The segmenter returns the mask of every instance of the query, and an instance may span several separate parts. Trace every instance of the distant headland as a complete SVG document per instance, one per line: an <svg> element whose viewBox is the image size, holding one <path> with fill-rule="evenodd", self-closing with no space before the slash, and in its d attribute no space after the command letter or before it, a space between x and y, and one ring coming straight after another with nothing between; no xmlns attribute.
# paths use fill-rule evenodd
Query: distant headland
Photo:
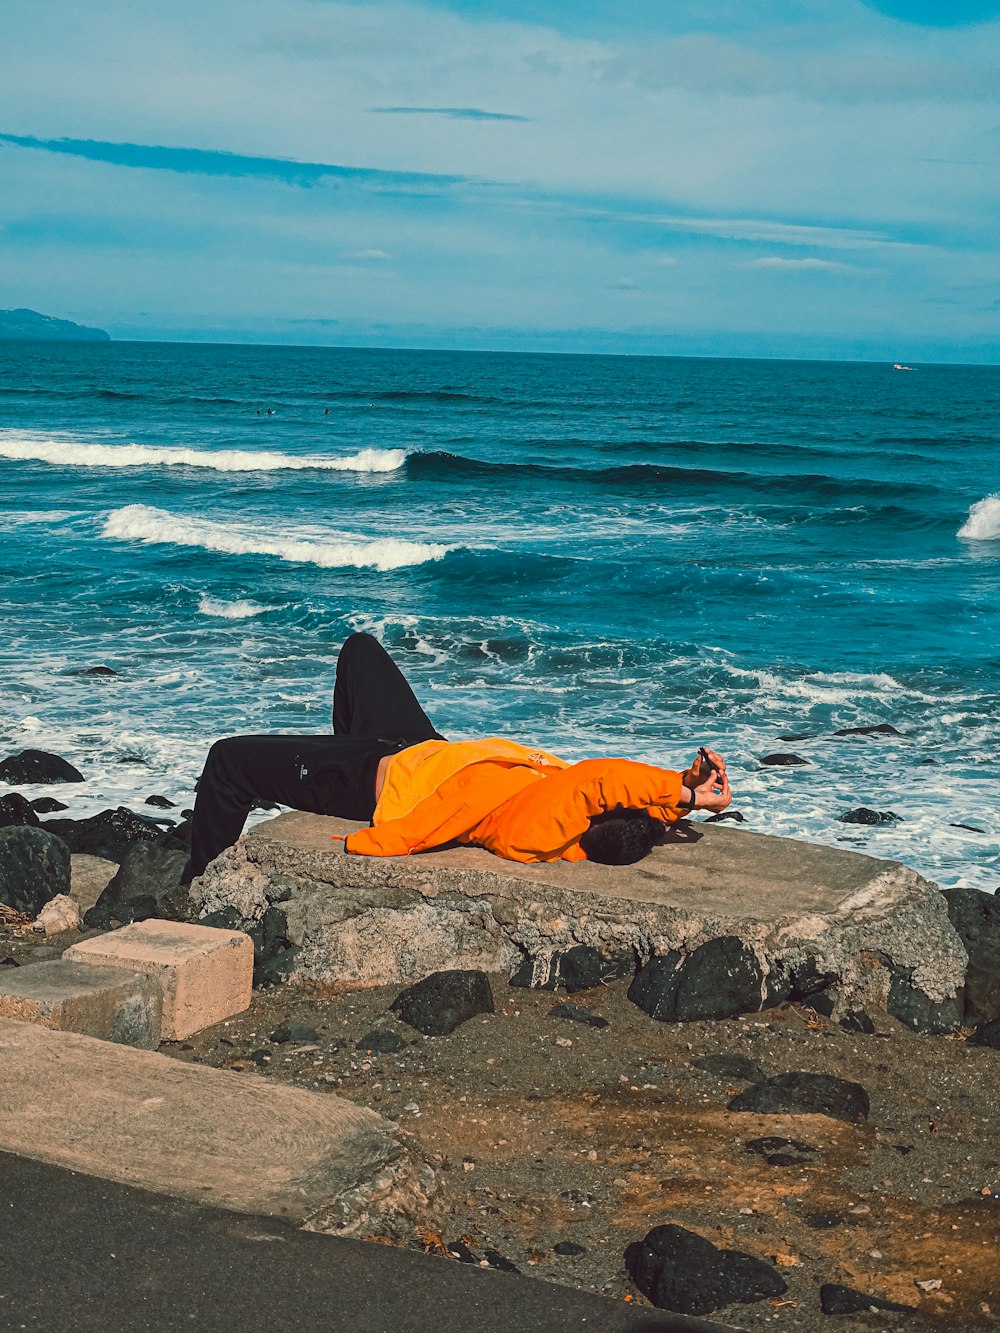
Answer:
<svg viewBox="0 0 1000 1333"><path fill-rule="evenodd" d="M0 340L85 341L110 341L110 335L103 330L80 325L71 321L48 316L26 308L10 310L0 310Z"/></svg>

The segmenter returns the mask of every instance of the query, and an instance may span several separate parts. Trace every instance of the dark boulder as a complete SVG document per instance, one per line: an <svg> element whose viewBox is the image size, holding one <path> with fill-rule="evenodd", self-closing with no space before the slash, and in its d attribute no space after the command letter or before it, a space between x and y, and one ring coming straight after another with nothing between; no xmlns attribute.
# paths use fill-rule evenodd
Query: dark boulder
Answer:
<svg viewBox="0 0 1000 1333"><path fill-rule="evenodd" d="M84 782L84 777L72 764L56 755L38 750L26 749L5 759L0 765L0 780L12 784L29 783L34 784L72 782Z"/></svg>
<svg viewBox="0 0 1000 1333"><path fill-rule="evenodd" d="M874 1035L876 1031L874 1022L868 1014L859 1010L848 1010L839 1020L840 1027L847 1031L868 1035Z"/></svg>
<svg viewBox="0 0 1000 1333"><path fill-rule="evenodd" d="M287 935L288 924L286 914L272 905L257 920L249 920L242 917L236 908L230 906L199 918L197 924L223 929L242 931L250 937L254 950L254 987L287 980L297 949L292 950ZM290 953L282 966L278 961L285 953Z"/></svg>
<svg viewBox="0 0 1000 1333"><path fill-rule="evenodd" d="M280 1024L270 1035L269 1040L276 1044L286 1044L292 1042L298 1044L313 1044L319 1042L319 1035L315 1028L308 1024L296 1022Z"/></svg>
<svg viewBox="0 0 1000 1333"><path fill-rule="evenodd" d="M182 821L164 832L160 840L162 846L174 850L182 850L189 854L191 847L191 839L192 821L190 817L184 817Z"/></svg>
<svg viewBox="0 0 1000 1333"><path fill-rule="evenodd" d="M164 833L153 820L135 813L124 806L113 810L106 810L87 819L52 819L45 821L43 827L65 840L72 852L98 856L120 863L135 844L146 841L157 841Z"/></svg>
<svg viewBox="0 0 1000 1333"><path fill-rule="evenodd" d="M652 960L638 972L628 992L629 998L652 1017L662 1021L688 1021L731 1017L741 1013L758 1011L762 1006L764 971L753 950L736 937L723 936L710 940L685 956L673 951Z"/></svg>
<svg viewBox="0 0 1000 1333"><path fill-rule="evenodd" d="M0 827L7 827L20 825L38 827L40 822L36 813L27 799L21 794L17 792L10 792L0 798Z"/></svg>
<svg viewBox="0 0 1000 1333"><path fill-rule="evenodd" d="M746 823L745 817L739 810L728 810L708 817L702 822L709 823L732 821L738 823Z"/></svg>
<svg viewBox="0 0 1000 1333"><path fill-rule="evenodd" d="M50 899L60 894L68 894L70 889L70 852L65 842L44 829L21 825L0 828L0 903L34 918Z"/></svg>
<svg viewBox="0 0 1000 1333"><path fill-rule="evenodd" d="M37 814L48 814L69 808L66 804L52 797L45 796L34 799L30 802L32 810Z"/></svg>
<svg viewBox="0 0 1000 1333"><path fill-rule="evenodd" d="M825 991L838 980L837 974L826 969L815 956L810 955L793 962L780 957L771 961L770 968L765 981L765 996L764 1007L769 1008L788 1000L801 1001ZM826 1012L832 1012L832 1003Z"/></svg>
<svg viewBox="0 0 1000 1333"><path fill-rule="evenodd" d="M885 735L903 736L901 732L892 725L887 723L843 728L834 731L834 736L843 736L858 735L862 736Z"/></svg>
<svg viewBox="0 0 1000 1333"><path fill-rule="evenodd" d="M965 987L965 1018L970 1025L988 1023L1000 1017L1000 899L995 895L971 888L954 887L943 891L950 920L969 956Z"/></svg>
<svg viewBox="0 0 1000 1333"><path fill-rule="evenodd" d="M763 1299L781 1297L787 1290L787 1285L770 1264L743 1252L717 1248L708 1239L674 1224L654 1227L644 1238L629 1245L624 1254L626 1268L637 1288L658 1308L695 1316L704 1315L734 1303L752 1303Z"/></svg>
<svg viewBox="0 0 1000 1333"><path fill-rule="evenodd" d="M964 989L960 987L956 995L939 1001L933 999L912 982L912 969L893 965L890 972L888 997L886 1003L887 1012L917 1033L924 1035L937 1035L952 1031L961 1025L965 1008Z"/></svg>
<svg viewBox="0 0 1000 1333"><path fill-rule="evenodd" d="M761 1082L765 1077L763 1071L756 1062L739 1053L720 1053L706 1056L691 1061L692 1065L724 1080L734 1080L744 1082Z"/></svg>
<svg viewBox="0 0 1000 1333"><path fill-rule="evenodd" d="M880 1311L904 1313L913 1311L916 1307L909 1306L863 1293L841 1284L827 1283L820 1287L820 1298L823 1314L840 1316L869 1311Z"/></svg>
<svg viewBox="0 0 1000 1333"><path fill-rule="evenodd" d="M1000 1017L988 1023L980 1025L968 1039L968 1044L1000 1050Z"/></svg>
<svg viewBox="0 0 1000 1333"><path fill-rule="evenodd" d="M609 1026L608 1020L589 1009L570 1001L565 1001L554 1006L549 1011L549 1017L559 1018L581 1023L596 1028L604 1028Z"/></svg>
<svg viewBox="0 0 1000 1333"><path fill-rule="evenodd" d="M123 924L154 918L169 919L186 919L191 914L187 892L181 888L181 877L187 858L182 851L168 850L153 842L141 842L129 849L115 874L94 905L84 916L84 925L89 928L108 929L114 921Z"/></svg>
<svg viewBox="0 0 1000 1333"><path fill-rule="evenodd" d="M408 1043L397 1033L386 1027L376 1027L361 1037L355 1044L356 1049L369 1054L393 1054L405 1049Z"/></svg>
<svg viewBox="0 0 1000 1333"><path fill-rule="evenodd" d="M869 826L893 825L902 821L902 817L891 811L878 811L864 807L860 807L837 816L838 822Z"/></svg>
<svg viewBox="0 0 1000 1333"><path fill-rule="evenodd" d="M176 808L176 804L168 798L159 794L153 794L145 799L144 804L157 808L164 809L171 809Z"/></svg>
<svg viewBox="0 0 1000 1333"><path fill-rule="evenodd" d="M798 766L807 765L809 761L793 753L773 753L760 758L760 763L765 766Z"/></svg>
<svg viewBox="0 0 1000 1333"><path fill-rule="evenodd" d="M777 1136L766 1136L761 1138L747 1141L744 1146L745 1151L761 1157L769 1165L781 1167L792 1166L800 1166L814 1160L818 1150L812 1146L797 1140L792 1140Z"/></svg>
<svg viewBox="0 0 1000 1333"><path fill-rule="evenodd" d="M868 1116L870 1109L869 1095L861 1085L832 1075L796 1071L775 1076L748 1088L732 1099L727 1106L730 1111L764 1114L821 1114L850 1123L859 1123Z"/></svg>
<svg viewBox="0 0 1000 1333"><path fill-rule="evenodd" d="M630 950L610 956L602 954L595 946L576 945L551 957L547 979L535 988L550 990L562 988L572 993L593 988L635 973L636 961L634 953ZM534 966L533 958L525 957L508 982L512 987L529 988L533 986Z"/></svg>
<svg viewBox="0 0 1000 1333"><path fill-rule="evenodd" d="M99 665L86 669L82 674L93 677L114 677L120 675L117 671L104 665Z"/></svg>
<svg viewBox="0 0 1000 1333"><path fill-rule="evenodd" d="M488 977L484 972L477 970L447 970L433 973L400 993L389 1007L408 1025L428 1036L448 1035L460 1025L476 1015L494 1012L494 1001Z"/></svg>

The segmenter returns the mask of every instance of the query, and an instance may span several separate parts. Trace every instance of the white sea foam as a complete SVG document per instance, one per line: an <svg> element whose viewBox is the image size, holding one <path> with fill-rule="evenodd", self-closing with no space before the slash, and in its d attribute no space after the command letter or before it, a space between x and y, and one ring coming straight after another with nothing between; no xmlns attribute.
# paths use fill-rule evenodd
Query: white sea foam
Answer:
<svg viewBox="0 0 1000 1333"><path fill-rule="evenodd" d="M235 555L269 555L294 563L308 563L323 568L372 568L383 572L442 559L453 547L437 543L416 542L395 538L364 539L355 536L293 535L276 539L263 529L177 515L147 505L130 505L110 512L102 531L103 537L197 548Z"/></svg>
<svg viewBox="0 0 1000 1333"><path fill-rule="evenodd" d="M266 612L272 608L243 599L232 602L227 602L221 599L202 594L200 599L198 609L200 613L207 616L233 620L253 618Z"/></svg>
<svg viewBox="0 0 1000 1333"><path fill-rule="evenodd" d="M1000 540L1000 494L995 493L985 497L971 506L967 520L958 531L958 537L976 540Z"/></svg>
<svg viewBox="0 0 1000 1333"><path fill-rule="evenodd" d="M404 466L406 450L366 448L346 456L299 456L267 451L233 450L211 450L172 446L146 446L133 443L112 445L80 442L67 438L0 435L0 457L15 461L38 461L66 467L124 468L158 466L184 466L205 468L225 472L244 472L294 470L344 471L366 473L392 472Z"/></svg>

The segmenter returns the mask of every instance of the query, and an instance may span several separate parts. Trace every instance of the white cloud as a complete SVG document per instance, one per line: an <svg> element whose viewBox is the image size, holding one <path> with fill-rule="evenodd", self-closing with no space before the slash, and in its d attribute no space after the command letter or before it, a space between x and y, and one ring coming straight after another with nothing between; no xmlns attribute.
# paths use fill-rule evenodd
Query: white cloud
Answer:
<svg viewBox="0 0 1000 1333"><path fill-rule="evenodd" d="M812 257L800 258L762 257L751 261L750 267L762 269L785 271L827 271L844 272L859 271L853 266L842 263Z"/></svg>
<svg viewBox="0 0 1000 1333"><path fill-rule="evenodd" d="M381 249L373 248L368 248L352 252L347 257L352 259L364 261L387 261L390 257L389 253Z"/></svg>

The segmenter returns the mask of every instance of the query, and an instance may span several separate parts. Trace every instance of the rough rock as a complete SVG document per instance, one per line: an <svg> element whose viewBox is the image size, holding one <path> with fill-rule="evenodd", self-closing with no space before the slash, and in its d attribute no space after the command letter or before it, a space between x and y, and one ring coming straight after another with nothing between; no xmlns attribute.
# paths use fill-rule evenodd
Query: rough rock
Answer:
<svg viewBox="0 0 1000 1333"><path fill-rule="evenodd" d="M7 757L0 765L0 780L11 784L22 783L36 784L85 781L84 777L72 764L58 756L45 751L27 749Z"/></svg>
<svg viewBox="0 0 1000 1333"><path fill-rule="evenodd" d="M234 907L226 908L201 917L198 924L224 929L243 931L251 937L254 949L254 986L259 986L287 980L297 950L292 950L287 937L287 916L278 908L271 905L257 921L244 919ZM282 957L287 954L291 955L282 962Z"/></svg>
<svg viewBox="0 0 1000 1333"><path fill-rule="evenodd" d="M955 995L936 1000L914 982L912 969L892 965L889 969L889 986L886 1003L887 1012L916 1032L927 1035L937 1035L952 1031L961 1025L965 1007L963 987L959 987Z"/></svg>
<svg viewBox="0 0 1000 1333"><path fill-rule="evenodd" d="M651 961L638 972L628 992L629 998L652 1017L662 1021L687 1021L724 1018L759 1010L764 1000L764 971L754 951L735 936L722 936L707 942L689 954L681 955L675 951Z"/></svg>
<svg viewBox="0 0 1000 1333"><path fill-rule="evenodd" d="M130 848L141 841L156 841L163 836L162 831L153 820L136 814L124 806L113 810L106 810L87 819L50 819L44 822L43 827L61 838L69 845L71 852L98 856L121 863Z"/></svg>
<svg viewBox="0 0 1000 1333"><path fill-rule="evenodd" d="M6 827L23 825L37 827L40 823L36 813L28 801L20 792L10 792L0 798L0 827Z"/></svg>
<svg viewBox="0 0 1000 1333"><path fill-rule="evenodd" d="M489 980L484 972L475 970L449 970L435 973L400 993L389 1007L408 1025L428 1036L448 1035L460 1025L476 1015L494 1012L494 1002Z"/></svg>
<svg viewBox="0 0 1000 1333"><path fill-rule="evenodd" d="M48 901L59 894L68 894L70 887L70 852L64 841L42 829L20 825L0 828L0 902L34 918Z"/></svg>
<svg viewBox="0 0 1000 1333"><path fill-rule="evenodd" d="M797 1140L792 1140L777 1136L766 1136L761 1138L748 1141L744 1144L744 1150L763 1158L767 1164L780 1167L791 1166L800 1166L816 1160L817 1148Z"/></svg>
<svg viewBox="0 0 1000 1333"><path fill-rule="evenodd" d="M97 665L86 669L82 674L90 676L105 677L114 677L120 674L115 670L105 665Z"/></svg>
<svg viewBox="0 0 1000 1333"><path fill-rule="evenodd" d="M30 802L32 810L37 814L48 814L69 808L66 804L53 797L44 796L35 799Z"/></svg>
<svg viewBox="0 0 1000 1333"><path fill-rule="evenodd" d="M746 823L745 817L739 810L729 810L707 817L704 822L709 823L715 823L727 821L732 821L738 823Z"/></svg>
<svg viewBox="0 0 1000 1333"><path fill-rule="evenodd" d="M809 761L793 753L787 753L779 752L766 755L760 758L760 764L767 766L796 766L807 765Z"/></svg>
<svg viewBox="0 0 1000 1333"><path fill-rule="evenodd" d="M96 904L107 885L117 872L117 863L103 858L81 854L73 854L71 858L71 884L70 893L79 906L81 913L84 913Z"/></svg>
<svg viewBox="0 0 1000 1333"><path fill-rule="evenodd" d="M980 1025L968 1039L968 1044L972 1045L988 1047L993 1049L1000 1050L1000 1018L987 1023Z"/></svg>
<svg viewBox="0 0 1000 1333"><path fill-rule="evenodd" d="M866 1035L874 1035L876 1028L872 1018L862 1010L848 1010L839 1018L839 1024L844 1030Z"/></svg>
<svg viewBox="0 0 1000 1333"><path fill-rule="evenodd" d="M903 734L890 724L886 723L881 724L843 728L837 730L832 734L839 736L860 735L864 736L879 735L889 735L902 736Z"/></svg>
<svg viewBox="0 0 1000 1333"><path fill-rule="evenodd" d="M65 894L58 894L44 905L37 917L32 930L47 936L61 933L79 927L81 918L79 908L73 898Z"/></svg>
<svg viewBox="0 0 1000 1333"><path fill-rule="evenodd" d="M796 1071L775 1076L745 1089L727 1104L730 1111L763 1114L821 1114L850 1123L859 1123L869 1115L870 1105L868 1094L861 1085L832 1075Z"/></svg>
<svg viewBox="0 0 1000 1333"><path fill-rule="evenodd" d="M943 891L950 920L969 955L965 988L965 1019L970 1025L990 1022L1000 1017L1000 898L972 888L954 887Z"/></svg>
<svg viewBox="0 0 1000 1333"><path fill-rule="evenodd" d="M856 824L870 826L876 826L894 824L901 822L902 817L891 811L878 811L865 807L859 807L837 816L838 821L848 824Z"/></svg>
<svg viewBox="0 0 1000 1333"><path fill-rule="evenodd" d="M592 946L577 945L540 962L526 957L510 979L510 986L539 989L565 989L570 993L593 988L619 978L633 975L636 969L636 956L631 950L607 957Z"/></svg>
<svg viewBox="0 0 1000 1333"><path fill-rule="evenodd" d="M756 1062L739 1053L711 1054L691 1061L692 1065L722 1079L755 1082L762 1082L765 1077L764 1072Z"/></svg>
<svg viewBox="0 0 1000 1333"><path fill-rule="evenodd" d="M397 1033L390 1028L380 1026L373 1029L361 1037L355 1044L355 1048L370 1054L393 1054L405 1049L408 1043Z"/></svg>
<svg viewBox="0 0 1000 1333"><path fill-rule="evenodd" d="M166 809L171 809L176 808L176 803L164 796L159 794L153 794L145 799L144 804L157 808Z"/></svg>
<svg viewBox="0 0 1000 1333"><path fill-rule="evenodd" d="M558 1018L578 1022L596 1028L603 1028L609 1026L608 1020L589 1009L569 1001L565 1001L552 1007L549 1011L549 1017Z"/></svg>
<svg viewBox="0 0 1000 1333"><path fill-rule="evenodd" d="M181 919L186 916L189 904L187 893L181 889L180 879L187 860L184 852L166 849L154 842L139 842L126 852L116 873L107 885L94 906L86 912L84 920L88 928L108 929L113 921L123 925L152 918Z"/></svg>
<svg viewBox="0 0 1000 1333"><path fill-rule="evenodd" d="M527 958L534 985L550 982L555 957L621 960L621 968L675 951L688 957L709 941L732 936L752 951L765 973L768 1002L836 981L837 1005L876 1014L885 1009L891 967L912 968L911 982L936 1001L955 995L968 961L939 891L908 867L848 850L798 842L722 825L693 825L698 838L658 847L642 862L627 867L563 863L527 865L504 861L477 848L456 848L402 858L348 857L331 837L357 827L347 821L295 812L261 823L213 863L191 888L200 915L232 908L249 926L278 904L287 919L287 941L299 951L274 961L297 984L355 988L410 983L437 971L457 969L509 974Z"/></svg>
<svg viewBox="0 0 1000 1333"><path fill-rule="evenodd" d="M643 1239L628 1246L624 1255L626 1267L637 1288L658 1308L695 1316L705 1315L732 1303L752 1303L762 1299L779 1297L787 1291L787 1284L768 1263L736 1250L718 1249L707 1239L676 1225L671 1224L653 1228Z"/></svg>
<svg viewBox="0 0 1000 1333"><path fill-rule="evenodd" d="M827 1315L847 1315L871 1310L903 1313L912 1312L915 1307L905 1305L864 1293L840 1284L828 1283L820 1287L820 1297L822 1312Z"/></svg>
<svg viewBox="0 0 1000 1333"><path fill-rule="evenodd" d="M314 1043L319 1040L319 1036L315 1028L308 1024L295 1022L280 1025L270 1035L269 1040L276 1044L285 1044L292 1042L297 1044Z"/></svg>

